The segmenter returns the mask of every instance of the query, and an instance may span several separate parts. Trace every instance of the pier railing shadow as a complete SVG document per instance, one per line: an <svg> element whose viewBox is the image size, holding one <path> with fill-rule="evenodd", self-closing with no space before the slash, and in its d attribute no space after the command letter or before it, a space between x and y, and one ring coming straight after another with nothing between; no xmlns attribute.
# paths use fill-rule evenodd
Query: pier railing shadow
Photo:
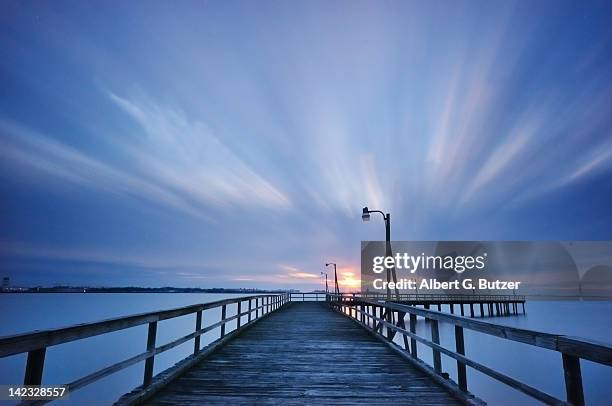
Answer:
<svg viewBox="0 0 612 406"><path fill-rule="evenodd" d="M72 392L137 363L144 361L143 381L137 392L139 397L156 390L223 344L245 328L253 324L269 314L279 309L290 300L289 293L250 296L226 299L167 310L150 312L115 318L95 322L8 336L0 337L0 358L24 353L28 353L23 385L41 385L47 348L66 343L147 324L148 328L146 351L122 361L113 364L66 384L68 391ZM156 341L158 322L174 318L196 314L194 331L163 345L157 346ZM173 367L159 374L153 383L153 371L155 356L190 340L194 341L193 354ZM219 320L207 326L203 326L202 314L204 310L220 308L221 316ZM219 329L219 338L200 349L200 336L215 329ZM236 329L226 334L226 324L236 319ZM235 315L227 316L228 306L236 306ZM44 404L49 400L40 400L29 404ZM240 324L244 317L248 321L244 324Z"/></svg>
<svg viewBox="0 0 612 406"><path fill-rule="evenodd" d="M419 366L434 376L441 376L448 381L448 375L443 373L441 353L456 360L457 376L457 388L468 394L466 368L470 367L533 398L550 405L584 405L584 397L580 363L581 359L612 367L612 345L582 338L559 335L505 326L479 320L374 298L363 295L345 294L328 294L326 300L333 308L370 331L407 359L414 361ZM562 400L486 366L465 356L464 329L559 352L563 366L566 392L566 400ZM451 350L440 345L439 322L454 324L455 349ZM431 348L433 357L433 368L418 358L417 342ZM417 317L423 317L431 327L431 338L426 338L416 333ZM396 344L393 340L397 334L402 336L403 346ZM409 320L409 328L404 324L407 315ZM492 300L488 297L482 300Z"/></svg>

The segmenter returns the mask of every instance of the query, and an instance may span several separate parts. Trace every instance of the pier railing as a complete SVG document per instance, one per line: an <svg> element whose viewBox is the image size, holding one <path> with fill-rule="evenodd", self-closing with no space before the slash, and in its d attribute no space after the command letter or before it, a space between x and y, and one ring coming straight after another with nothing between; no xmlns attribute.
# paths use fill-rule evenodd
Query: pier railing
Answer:
<svg viewBox="0 0 612 406"><path fill-rule="evenodd" d="M331 306L389 342L395 348L401 351L405 356L418 360L417 342L431 348L433 357L433 373L449 378L443 374L441 353L456 360L458 386L461 391L467 392L467 378L466 367L470 367L531 397L549 405L584 405L584 397L580 363L581 359L612 367L612 345L579 338L510 327L403 304L373 300L368 298L329 294L328 299ZM561 353L566 389L566 401L562 400L466 357L465 351L464 328L473 331L554 351ZM455 350L448 349L440 345L439 322L454 324ZM431 330L431 338L425 338L416 333L417 317L423 317L429 323ZM403 337L403 348L392 341L397 333ZM409 329L405 324L405 316L409 315Z"/></svg>
<svg viewBox="0 0 612 406"><path fill-rule="evenodd" d="M155 356L190 340L194 340L193 360L220 342L229 338L243 328L257 321L262 317L278 309L290 300L289 295L284 293L232 298L167 310L150 312L61 328L44 330L4 337L0 337L0 358L24 353L28 354L23 385L40 385L42 380L46 352L49 347L147 324L148 328L146 351L82 377L66 385L69 391L74 391L118 371L145 360L142 389L148 387L152 381ZM188 315L195 315L194 332L157 347L156 340L158 322ZM220 320L204 327L203 311L220 307L221 315ZM219 338L204 348L200 348L200 336L215 329L219 329ZM236 319L235 330L226 334L226 324ZM228 306L236 306L235 315L227 316ZM240 323L246 317L246 323Z"/></svg>
<svg viewBox="0 0 612 406"><path fill-rule="evenodd" d="M290 301L327 301L327 294L324 292L289 292L289 297Z"/></svg>
<svg viewBox="0 0 612 406"><path fill-rule="evenodd" d="M397 295L391 292L390 296L391 300L400 301L438 302L442 301L469 302L525 302L525 295L510 295L488 294L463 293L459 294L450 294L438 293L434 294L426 293L401 293ZM340 293L344 297L357 297L373 299L381 299L385 300L388 296L384 293L375 292L364 292L360 293Z"/></svg>

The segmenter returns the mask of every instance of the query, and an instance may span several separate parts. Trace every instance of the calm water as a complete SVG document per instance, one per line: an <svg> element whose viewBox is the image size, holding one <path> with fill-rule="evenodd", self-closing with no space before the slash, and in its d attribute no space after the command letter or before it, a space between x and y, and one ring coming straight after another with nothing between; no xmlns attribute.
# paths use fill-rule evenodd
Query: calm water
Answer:
<svg viewBox="0 0 612 406"><path fill-rule="evenodd" d="M245 295L213 294L73 294L0 294L0 336L36 330L63 326L150 311L167 309ZM44 384L67 383L111 364L143 352L146 348L147 326L143 325L125 330L51 347L47 349L43 380ZM71 394L68 401L54 402L61 405L109 405L123 394L141 384L144 366L141 362L94 383ZM157 346L193 332L195 326L195 314L158 322ZM22 383L25 368L25 354L0 359L0 383ZM155 357L154 374L161 372L193 352L192 340ZM220 309L211 309L203 312L204 327L220 320ZM219 329L203 334L201 342L203 346L219 337ZM235 315L235 306L228 306L227 316ZM235 324L230 324L227 331L232 331Z"/></svg>
<svg viewBox="0 0 612 406"><path fill-rule="evenodd" d="M102 319L147 311L164 309L217 300L238 295L196 294L1 294L0 299L0 335L5 335ZM466 330L466 352L469 357L563 399L564 393L563 372L560 354ZM45 384L65 383L143 351L146 345L146 325L126 330L48 348L43 380ZM533 302L527 303L527 315L484 319L518 327L585 337L602 341L612 341L612 302ZM70 401L58 403L64 405L72 404L107 405L140 384L143 371L142 362L71 394ZM468 385L470 390L493 405L537 404L530 399L468 368ZM612 398L612 368L582 361L586 403L596 405L609 405ZM172 320L163 321L158 324L158 345L192 332L195 324L195 314ZM22 382L25 365L25 355L0 359L0 383L18 383ZM191 353L194 344L190 341L155 358L155 373L160 372ZM453 326L440 325L442 344L449 348L454 348ZM205 326L218 320L220 315L218 309L204 311ZM443 368L456 379L456 363L443 355ZM431 350L419 345L419 356L431 364ZM429 325L419 319L417 328L422 335L429 337ZM207 343L217 338L219 333L217 329L206 334L202 343ZM228 315L232 315L233 309L228 309Z"/></svg>

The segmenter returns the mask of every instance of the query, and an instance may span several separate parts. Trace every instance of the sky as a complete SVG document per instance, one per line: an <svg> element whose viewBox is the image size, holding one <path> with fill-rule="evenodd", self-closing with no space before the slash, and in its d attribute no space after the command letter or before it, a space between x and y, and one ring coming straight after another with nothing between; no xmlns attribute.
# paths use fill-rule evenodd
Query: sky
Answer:
<svg viewBox="0 0 612 406"><path fill-rule="evenodd" d="M359 219L363 205L391 213L393 240L612 240L612 6L609 2L361 1L36 2L7 0L0 3L0 274L20 286L47 285L233 287L319 289L324 286L320 274L326 262L337 262L341 288L358 287L361 240L384 240L384 224L380 216L365 224Z"/></svg>

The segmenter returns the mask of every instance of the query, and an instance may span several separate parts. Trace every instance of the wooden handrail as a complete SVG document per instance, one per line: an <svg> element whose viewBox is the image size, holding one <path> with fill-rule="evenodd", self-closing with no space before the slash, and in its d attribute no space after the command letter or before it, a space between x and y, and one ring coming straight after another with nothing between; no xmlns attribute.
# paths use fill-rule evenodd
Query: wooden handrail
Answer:
<svg viewBox="0 0 612 406"><path fill-rule="evenodd" d="M326 292L289 292L289 297L291 301L306 301L307 299L317 301L321 298L323 300L321 301L326 300L327 296Z"/></svg>
<svg viewBox="0 0 612 406"><path fill-rule="evenodd" d="M526 299L525 295L510 295L488 294L458 293L450 294L428 293L399 293L399 300L435 301L442 300L454 300L477 301L525 301ZM347 297L356 297L378 299L386 299L386 293L370 292L360 292L358 293L341 293L340 296ZM398 295L393 294L391 295L392 301L396 299Z"/></svg>
<svg viewBox="0 0 612 406"><path fill-rule="evenodd" d="M357 296L350 299L342 295L329 294L327 300L334 308L390 342L396 332L404 337L404 351L409 352L411 357L417 358L416 342L432 347L435 373L441 373L440 353L444 354L456 360L459 385L461 390L467 391L467 377L465 371L466 365L547 404L571 404L576 406L584 404L584 399L580 366L580 358L612 367L612 344L597 341L499 325L469 318L392 302L377 301ZM478 332L559 352L562 354L566 388L567 401L560 400L546 393L470 359L465 356L463 333L464 328ZM455 325L456 352L441 346L437 336L438 321ZM432 340L416 335L416 316L420 316L431 322ZM406 330L404 320L406 314L410 314L410 330ZM387 328L387 336L383 334L383 327ZM380 309L380 314L376 315L376 309ZM393 321L397 314L397 322Z"/></svg>
<svg viewBox="0 0 612 406"><path fill-rule="evenodd" d="M257 321L263 316L280 308L289 301L289 294L283 293L240 297L193 305L167 310L144 313L94 322L3 337L0 337L0 358L22 353L28 353L24 385L41 385L45 355L48 347L146 324L150 325L146 346L146 351L137 355L103 368L67 384L69 390L73 391L139 362L145 361L143 388L152 382L154 359L155 355L169 350L189 340L194 340L194 356L204 350L199 348L201 335L217 328L221 328L220 338L212 342L209 346L223 339L225 335L225 326L229 321L237 320L235 332ZM160 346L156 346L157 325L159 321L196 313L196 324L194 332ZM219 307L223 309L221 320L202 328L202 311ZM228 305L236 304L237 311L235 315L227 317L225 311ZM248 311L242 311L241 303L249 301ZM241 324L238 320L245 316L249 319L246 324ZM256 306L251 306L254 299Z"/></svg>
<svg viewBox="0 0 612 406"><path fill-rule="evenodd" d="M385 302L383 306L393 310L413 314L429 319L445 322L490 335L539 347L566 353L584 359L605 365L612 366L612 344L599 342L589 339L535 331L496 324L461 316L394 303ZM380 302L359 299L360 301L379 306Z"/></svg>
<svg viewBox="0 0 612 406"><path fill-rule="evenodd" d="M265 295L255 295L228 299L193 305L161 311L156 311L102 320L100 321L80 324L59 328L43 330L8 336L0 337L0 358L25 352L44 347L48 347L102 334L125 329L153 322L174 318L225 305L256 298L265 297Z"/></svg>

